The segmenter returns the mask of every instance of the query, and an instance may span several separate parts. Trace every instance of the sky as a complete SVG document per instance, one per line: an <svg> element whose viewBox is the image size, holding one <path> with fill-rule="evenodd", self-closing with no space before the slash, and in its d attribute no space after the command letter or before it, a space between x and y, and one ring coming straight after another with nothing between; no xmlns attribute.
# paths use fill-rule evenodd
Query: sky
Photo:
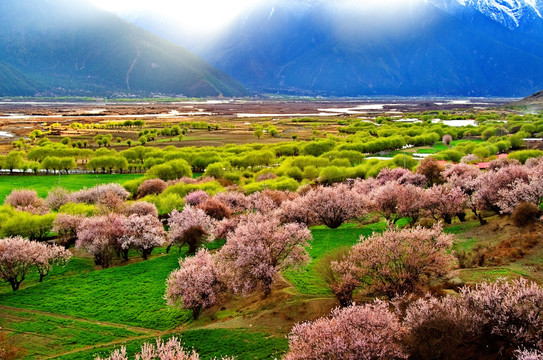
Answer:
<svg viewBox="0 0 543 360"><path fill-rule="evenodd" d="M262 0L142 0L90 0L96 5L105 10L111 11L121 15L133 15L139 13L152 13L172 18L178 19L183 28L196 30L200 32L214 32L220 29L231 21L241 12L246 8ZM335 1L339 4L349 6L360 6L385 10L387 9L400 7L409 3L422 2L427 0L325 0L328 1Z"/></svg>
<svg viewBox="0 0 543 360"><path fill-rule="evenodd" d="M178 18L186 27L201 30L214 30L221 27L229 22L245 8L255 3L255 0L176 0L178 1L166 0L91 0L94 4L103 9L120 14L132 12L134 13L150 11L167 16Z"/></svg>

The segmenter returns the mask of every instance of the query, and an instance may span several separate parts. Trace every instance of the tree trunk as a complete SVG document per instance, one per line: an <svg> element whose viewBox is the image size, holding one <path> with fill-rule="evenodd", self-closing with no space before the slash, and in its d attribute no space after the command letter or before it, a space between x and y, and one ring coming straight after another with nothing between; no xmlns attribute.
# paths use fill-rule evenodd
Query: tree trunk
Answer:
<svg viewBox="0 0 543 360"><path fill-rule="evenodd" d="M201 310L201 306L197 306L192 309L193 313L193 316L194 320L197 320L199 317Z"/></svg>
<svg viewBox="0 0 543 360"><path fill-rule="evenodd" d="M189 247L188 254L190 254L192 255L196 253L197 247L197 242L195 241L190 241L192 242L188 242Z"/></svg>
<svg viewBox="0 0 543 360"><path fill-rule="evenodd" d="M122 253L123 257L123 260L128 261L128 255L129 249L125 249L125 251L124 249Z"/></svg>
<svg viewBox="0 0 543 360"><path fill-rule="evenodd" d="M476 211L477 210L473 210L474 213L477 217L480 223L480 225L483 225L487 224L487 221L482 217L481 213Z"/></svg>
<svg viewBox="0 0 543 360"><path fill-rule="evenodd" d="M13 291L17 291L19 288L21 282L20 282L15 279L10 279L7 281L11 284L12 288Z"/></svg>

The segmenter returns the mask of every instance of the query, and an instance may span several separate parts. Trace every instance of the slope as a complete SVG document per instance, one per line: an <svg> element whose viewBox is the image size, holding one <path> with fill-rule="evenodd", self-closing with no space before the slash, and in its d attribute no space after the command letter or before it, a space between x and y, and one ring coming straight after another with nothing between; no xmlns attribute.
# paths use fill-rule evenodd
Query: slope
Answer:
<svg viewBox="0 0 543 360"><path fill-rule="evenodd" d="M6 62L17 68L29 78L45 85L48 93L109 94L115 91L130 94L144 94L155 93L192 96L233 96L246 94L244 88L229 76L213 68L183 48L170 43L126 22L114 15L100 10L84 0L7 0L0 2L0 61Z"/></svg>

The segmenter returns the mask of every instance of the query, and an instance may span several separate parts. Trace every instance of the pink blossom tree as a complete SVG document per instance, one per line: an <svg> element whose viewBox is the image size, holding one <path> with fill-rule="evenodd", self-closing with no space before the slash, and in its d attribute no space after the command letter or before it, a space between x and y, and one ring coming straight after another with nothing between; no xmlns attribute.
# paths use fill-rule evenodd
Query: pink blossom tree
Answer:
<svg viewBox="0 0 543 360"><path fill-rule="evenodd" d="M539 174L537 175L531 175L527 183L522 179L515 180L509 187L500 189L498 191L499 200L497 201L497 205L500 209L500 213L505 214L512 214L513 212L520 204L525 202L539 205L543 196L543 174Z"/></svg>
<svg viewBox="0 0 543 360"><path fill-rule="evenodd" d="M237 293L241 293L245 295L258 289L262 290L265 296L270 294L272 284L278 272L290 266L297 266L305 263L309 260L306 247L312 238L310 232L305 225L297 223L282 224L278 218L270 215L254 214L244 219L228 237L226 243L218 253L218 263L226 279L225 282Z"/></svg>
<svg viewBox="0 0 543 360"><path fill-rule="evenodd" d="M125 232L125 216L113 213L106 215L87 218L82 221L77 231L78 238L76 242L76 248L83 249L94 256L95 265L101 265L103 269L109 267L116 253L120 253L121 249L119 242Z"/></svg>
<svg viewBox="0 0 543 360"><path fill-rule="evenodd" d="M247 196L248 204L248 210L255 212L266 214L266 213L270 213L278 208L279 205L270 197L266 195L262 192L257 192Z"/></svg>
<svg viewBox="0 0 543 360"><path fill-rule="evenodd" d="M161 222L157 217L150 215L132 215L124 220L124 232L119 241L120 245L123 250L133 249L139 252L145 261L149 256L155 247L163 246L167 240L167 235Z"/></svg>
<svg viewBox="0 0 543 360"><path fill-rule="evenodd" d="M103 196L110 193L115 195L119 198L124 201L130 196L130 193L119 184L113 183L96 186L92 188L79 190L79 191L71 193L68 198L69 202L82 203L94 204L98 202Z"/></svg>
<svg viewBox="0 0 543 360"><path fill-rule="evenodd" d="M206 214L203 210L195 208L189 205L186 205L182 212L175 210L171 213L168 221L170 228L170 242L168 249L173 245L177 245L181 248L186 243L189 247L188 254L195 254L199 246L203 243L213 241L213 236L217 221Z"/></svg>
<svg viewBox="0 0 543 360"><path fill-rule="evenodd" d="M24 239L21 237L8 238L0 239L0 277L11 284L13 291L17 291L24 280L29 270L34 267L38 267L40 271L40 281L48 272L51 267L56 263L60 263L66 261L71 257L70 253L55 245L51 246L41 243Z"/></svg>
<svg viewBox="0 0 543 360"><path fill-rule="evenodd" d="M67 190L61 187L55 187L48 192L48 196L45 200L45 204L49 209L57 211L62 205L66 204L69 200L69 194Z"/></svg>
<svg viewBox="0 0 543 360"><path fill-rule="evenodd" d="M339 184L331 187L320 186L308 192L304 197L306 206L315 214L311 218L317 223L321 223L333 229L338 228L346 221L362 215L365 209L358 194L351 189L347 184Z"/></svg>
<svg viewBox="0 0 543 360"><path fill-rule="evenodd" d="M528 350L524 349L520 350L520 349L515 353L516 357L516 360L543 360L543 351L537 350Z"/></svg>
<svg viewBox="0 0 543 360"><path fill-rule="evenodd" d="M13 190L5 199L4 204L9 205L15 208L24 208L29 206L38 207L43 206L43 201L37 194L36 190L28 190L23 189L19 190Z"/></svg>
<svg viewBox="0 0 543 360"><path fill-rule="evenodd" d="M442 232L442 226L439 224L430 229L426 229L419 226L412 228L399 230L391 228L381 234L375 234L365 239L361 237L360 242L353 246L347 259L347 264L353 268L361 282L367 284L371 290L388 295L389 297L406 292L411 292L428 283L430 279L447 274L455 263L455 258L451 253L453 237Z"/></svg>
<svg viewBox="0 0 543 360"><path fill-rule="evenodd" d="M9 205L16 209L16 210L29 212L33 214L44 214L48 212L48 208L45 206L45 202L38 196L36 190L27 190L23 189L21 190L13 190L6 198L4 204Z"/></svg>
<svg viewBox="0 0 543 360"><path fill-rule="evenodd" d="M332 359L345 360L358 359L363 360L386 359L406 359L407 355L404 351L400 342L403 332L401 325L397 317L390 311L386 303L377 301L363 306L353 306L333 310L329 317L318 319L312 322L301 323L294 326L289 335L289 350L284 360L311 360Z"/></svg>
<svg viewBox="0 0 543 360"><path fill-rule="evenodd" d="M403 323L407 330L405 342L413 358L444 359L471 358L475 354L480 358L511 358L516 353L523 352L527 354L540 351L543 341L543 289L536 284L521 278L510 282L500 278L496 283L483 283L473 287L464 287L460 292L460 296L448 296L441 298L429 296L416 300L407 306Z"/></svg>
<svg viewBox="0 0 543 360"><path fill-rule="evenodd" d="M128 216L133 215L140 215L138 216L150 215L154 217L158 217L158 211L155 205L146 201L137 201L127 206L125 210L125 214Z"/></svg>
<svg viewBox="0 0 543 360"><path fill-rule="evenodd" d="M242 193L237 191L230 191L226 192L220 192L213 196L213 198L217 199L225 204L231 209L233 213L240 213L246 211L250 206L248 198Z"/></svg>
<svg viewBox="0 0 543 360"><path fill-rule="evenodd" d="M75 244L77 237L77 230L84 218L82 215L74 215L62 213L59 213L53 222L53 226L52 231L58 233L58 244L63 246L67 249L70 245Z"/></svg>
<svg viewBox="0 0 543 360"><path fill-rule="evenodd" d="M424 202L425 198L423 189L412 185L401 185L395 182L389 182L369 194L371 200L370 205L372 210L379 213L388 221L394 224L402 217L411 217L414 222L419 218L421 211L424 206Z"/></svg>
<svg viewBox="0 0 543 360"><path fill-rule="evenodd" d="M39 255L35 260L36 268L40 277L38 282L42 282L44 277L48 275L52 268L56 265L64 266L70 259L72 255L69 251L60 246L54 245L46 245L42 249Z"/></svg>
<svg viewBox="0 0 543 360"><path fill-rule="evenodd" d="M209 196L205 191L201 190L196 190L186 195L185 200L186 203L192 206L196 206L203 202L209 198Z"/></svg>
<svg viewBox="0 0 543 360"><path fill-rule="evenodd" d="M482 283L473 288L463 288L460 294L467 307L474 313L478 315L477 325L486 336L488 340L493 340L495 344L507 343L512 349L521 348L543 349L543 289L535 283L521 278L510 282L503 280L493 283Z"/></svg>
<svg viewBox="0 0 543 360"><path fill-rule="evenodd" d="M169 305L174 306L179 305L193 311L194 320L198 318L202 309L208 308L218 303L219 293L223 286L220 280L214 257L206 250L200 250L194 257L190 257L180 260L180 269L173 271L170 275L166 282L167 286L165 298L167 299Z"/></svg>
<svg viewBox="0 0 543 360"><path fill-rule="evenodd" d="M303 197L299 197L293 200L288 200L282 203L280 207L276 210L276 214L283 223L297 222L300 223L305 224L308 226L316 222L314 218L316 214L313 211L307 204L307 198Z"/></svg>
<svg viewBox="0 0 543 360"><path fill-rule="evenodd" d="M403 185L397 188L398 192L397 194L398 200L397 209L397 213L400 218L406 217L411 219L410 221L412 225L417 222L426 204L425 190L421 187L419 187L409 184Z"/></svg>
<svg viewBox="0 0 543 360"><path fill-rule="evenodd" d="M402 185L410 184L415 186L422 187L426 186L427 180L425 176L421 174L416 174L409 170L401 167L392 169L386 168L382 169L377 177L377 179L381 186L389 182L396 182Z"/></svg>
<svg viewBox="0 0 543 360"><path fill-rule="evenodd" d="M517 165L503 167L496 171L488 171L477 178L474 185L475 190L470 200L472 210L478 217L482 225L486 222L478 211L485 210L490 210L499 213L500 210L499 203L501 199L500 194L501 189L504 194L504 188L509 190L520 181L525 183L529 183L529 172L526 167Z"/></svg>
<svg viewBox="0 0 543 360"><path fill-rule="evenodd" d="M453 217L462 213L463 213L468 199L466 194L458 187L454 187L452 188L446 185L434 185L434 186L426 190L425 199L425 204L424 209L436 220L443 219L447 224L451 224ZM461 214L459 218L464 218Z"/></svg>

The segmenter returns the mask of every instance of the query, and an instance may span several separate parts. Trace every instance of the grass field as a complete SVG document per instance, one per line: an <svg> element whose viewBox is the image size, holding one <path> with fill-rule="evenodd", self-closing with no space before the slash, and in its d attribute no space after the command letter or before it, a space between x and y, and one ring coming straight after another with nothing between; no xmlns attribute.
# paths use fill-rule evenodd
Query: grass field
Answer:
<svg viewBox="0 0 543 360"><path fill-rule="evenodd" d="M174 336L178 337L187 349L194 349L200 354L200 358L204 360L219 358L226 356L235 356L237 360L279 359L289 346L286 337L271 336L265 333L251 331L243 329L200 329L198 330L189 330L182 333L174 333L162 337L167 338ZM107 356L112 350L121 346L126 346L127 354L132 355L140 351L141 345L145 342L154 343L155 339L154 336L146 339L124 342L122 342L115 346L105 346L98 349L87 350L67 355L56 357L57 360L94 360L96 356Z"/></svg>
<svg viewBox="0 0 543 360"><path fill-rule="evenodd" d="M320 258L326 254L338 248L346 246L352 246L359 240L360 236L367 236L376 231L383 231L385 228L385 223L379 223L360 227L353 223L347 223L336 229L329 229L323 226L316 227L312 228L313 241L311 243L311 248L307 249L312 260L308 265L297 271L288 270L284 272L285 278L295 286L296 290L303 294L312 295L331 295L331 291L316 270L315 266Z"/></svg>
<svg viewBox="0 0 543 360"><path fill-rule="evenodd" d="M168 307L163 299L166 279L172 270L178 267L178 259L186 253L185 247L180 253L176 247L166 255L164 249L157 249L150 260L142 261L134 252L128 264L98 271L90 258L74 257L65 268L55 268L43 283L38 283L36 274L31 274L25 281L21 290L13 293L7 284L0 285L0 327L7 332L11 338L27 350L27 359L88 360L109 354L113 349L126 346L129 354L135 354L143 342L153 342L156 337L168 338L174 335L180 337L185 346L200 353L202 360L226 355L235 356L239 359L268 359L279 358L287 350L288 342L283 333L271 327L250 327L248 323L255 323L250 314L264 309L274 311L272 307L256 308L240 315L234 311L229 311L228 304L209 320L217 321L208 329L208 323L200 320L193 323L191 311ZM298 272L289 270L282 274L293 286L286 292L295 296L291 301L300 302L301 307L306 300L330 301L332 294L314 267L324 255L340 247L353 245L362 237L385 230L385 223L381 222L363 226L356 222L343 224L339 229L331 229L321 226L311 228L313 239L309 253L312 261ZM493 281L500 277L518 277L524 273L513 266L461 269L459 276L466 284L487 280ZM458 236L455 248L468 250L479 240L466 236L480 225L476 220L446 227L445 231ZM209 249L215 249L223 245L223 241L210 244ZM401 219L399 225L404 226L408 219ZM218 316L218 313L228 313L228 316Z"/></svg>
<svg viewBox="0 0 543 360"><path fill-rule="evenodd" d="M79 174L75 175L0 175L0 205L4 202L6 196L14 189L31 189L36 190L39 196L45 197L50 189L56 186L60 186L72 191L79 190L85 187L92 187L100 184L111 183L121 183L144 176L140 174Z"/></svg>

